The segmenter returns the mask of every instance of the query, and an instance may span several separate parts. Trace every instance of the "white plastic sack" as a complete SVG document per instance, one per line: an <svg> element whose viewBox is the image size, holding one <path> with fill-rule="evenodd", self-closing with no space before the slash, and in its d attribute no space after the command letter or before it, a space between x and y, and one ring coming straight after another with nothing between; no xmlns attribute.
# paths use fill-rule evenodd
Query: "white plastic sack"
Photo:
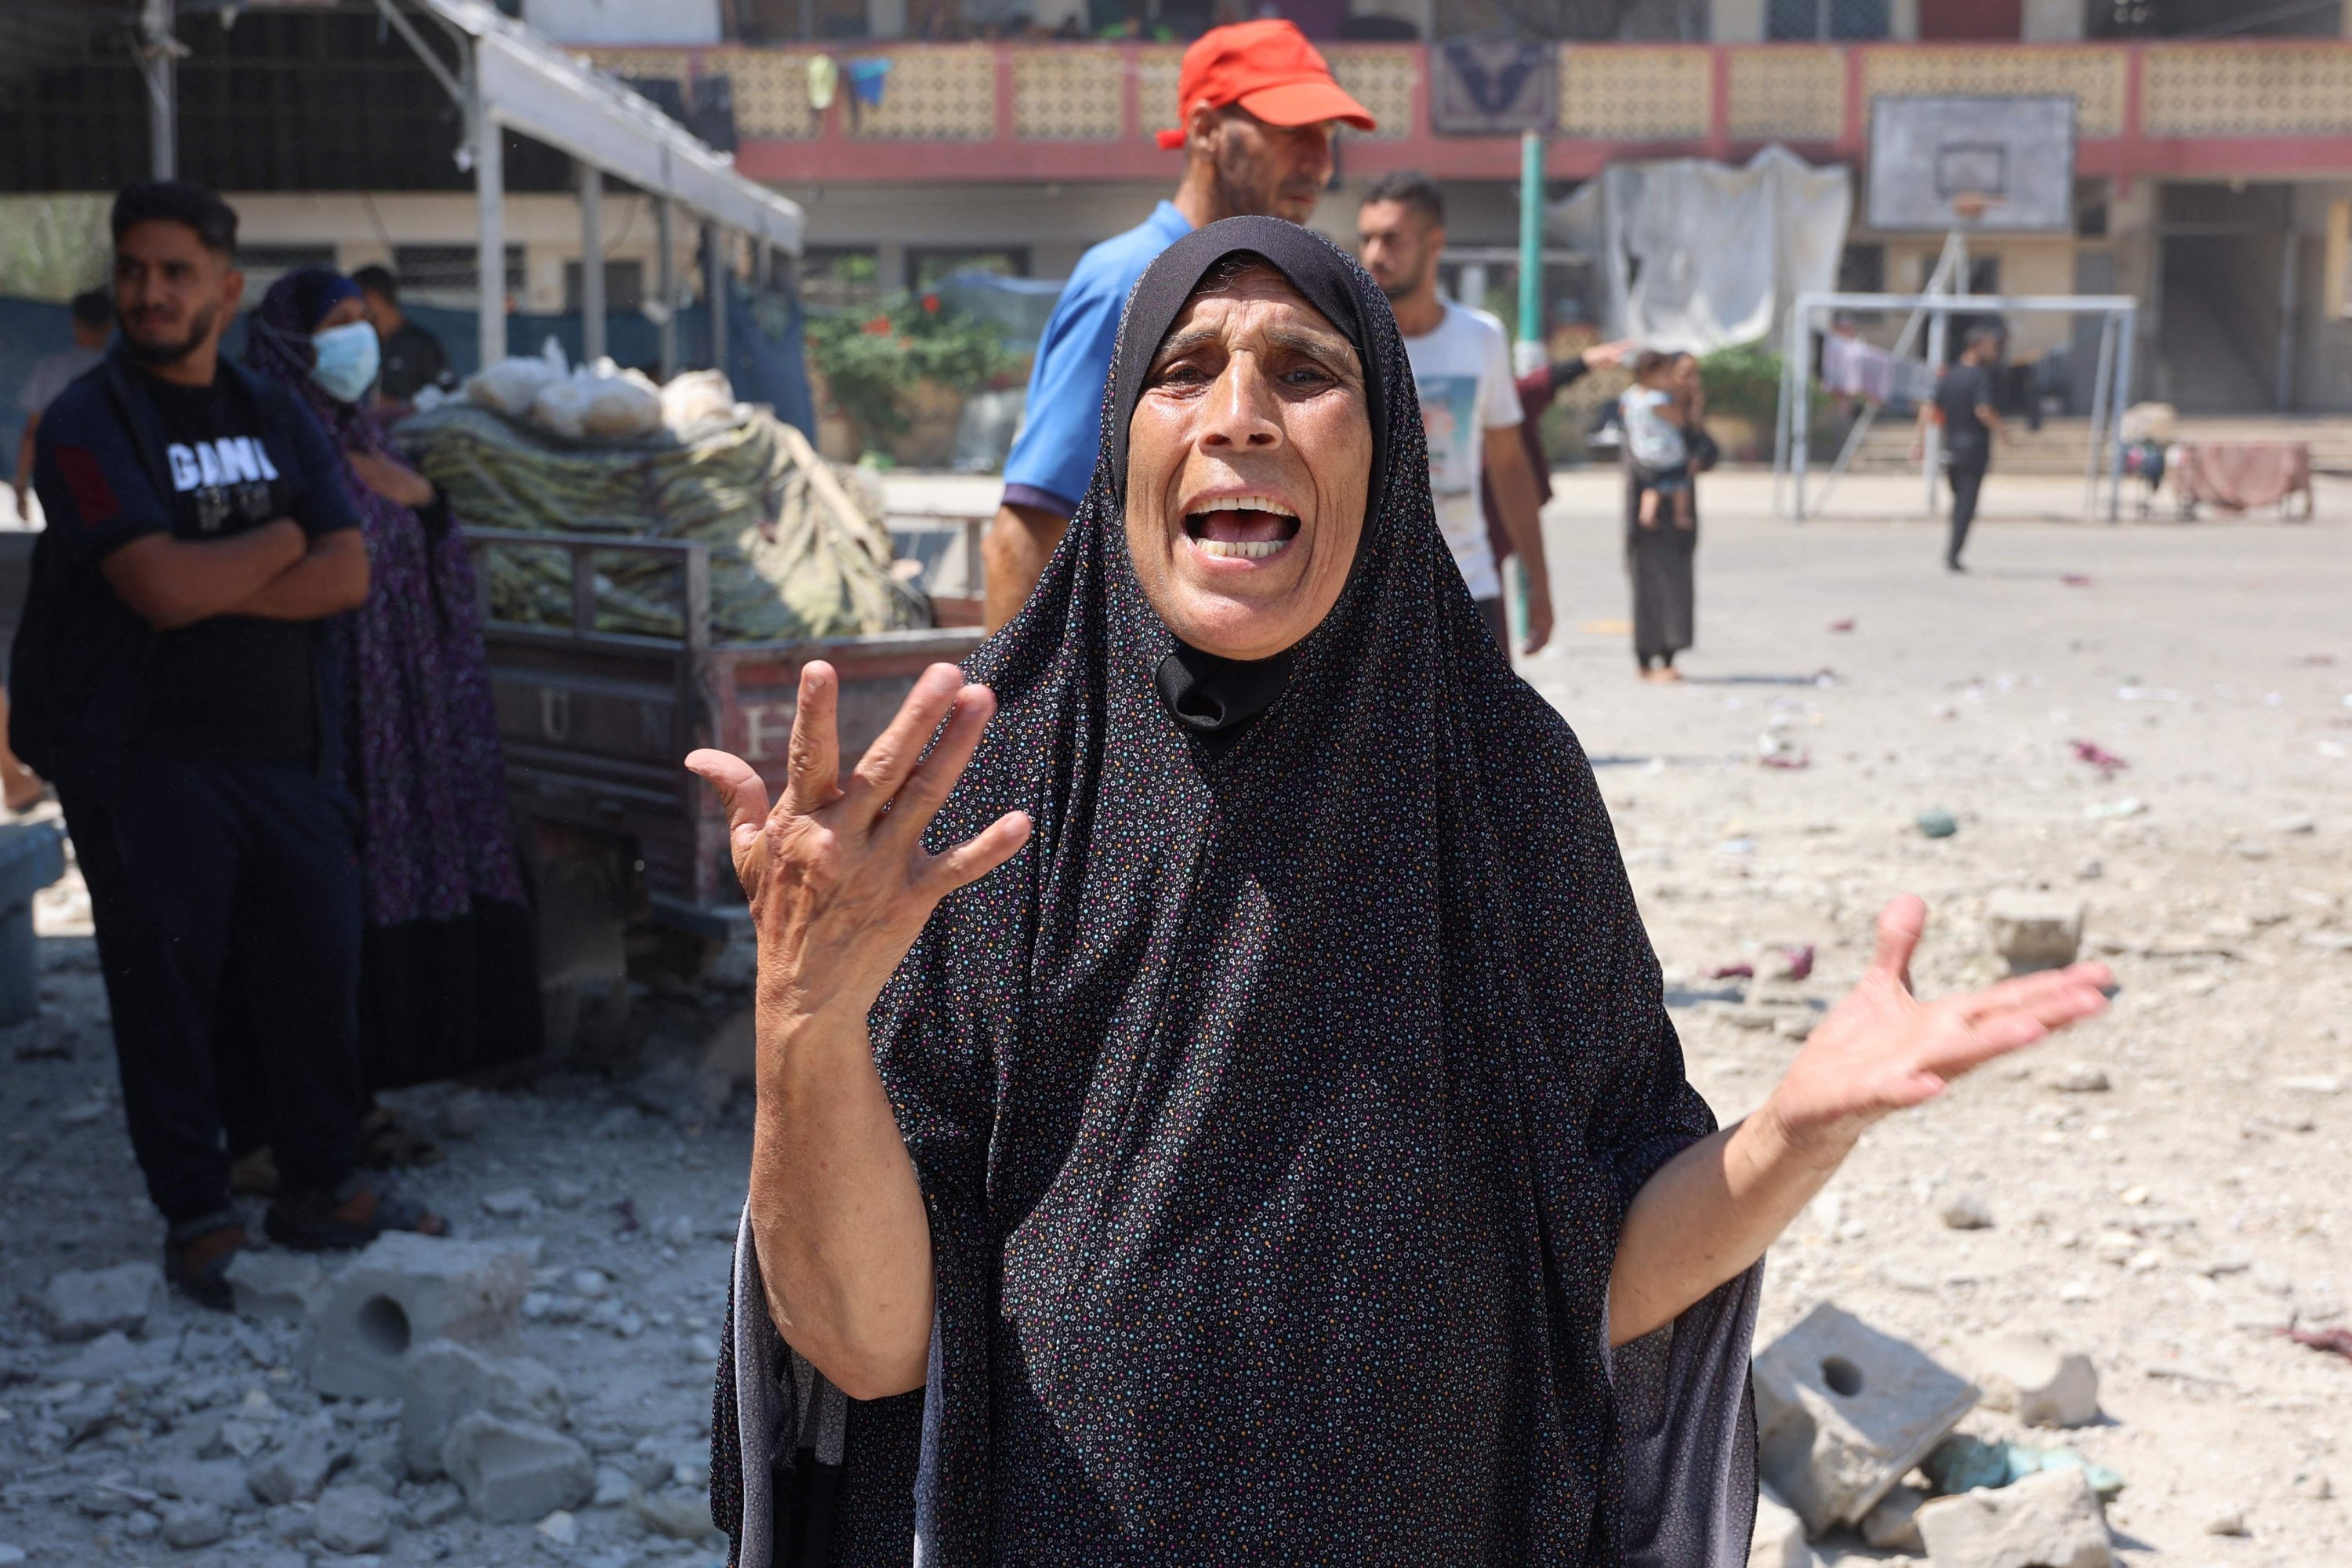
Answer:
<svg viewBox="0 0 2352 1568"><path fill-rule="evenodd" d="M541 388L528 411L529 421L545 431L574 440L584 439L590 433L587 423L592 399L591 384L579 377L552 381Z"/></svg>
<svg viewBox="0 0 2352 1568"><path fill-rule="evenodd" d="M551 384L562 380L562 371L541 357L509 357L484 368L467 380L464 389L469 401L517 419L528 416L538 396Z"/></svg>
<svg viewBox="0 0 2352 1568"><path fill-rule="evenodd" d="M673 431L683 431L710 417L732 417L736 403L730 383L723 374L716 369L682 373L660 389L660 420Z"/></svg>
<svg viewBox="0 0 2352 1568"><path fill-rule="evenodd" d="M664 395L650 379L633 370L612 375L576 374L574 384L583 389L585 405L583 422L588 436L598 438L633 438L650 434L664 422Z"/></svg>

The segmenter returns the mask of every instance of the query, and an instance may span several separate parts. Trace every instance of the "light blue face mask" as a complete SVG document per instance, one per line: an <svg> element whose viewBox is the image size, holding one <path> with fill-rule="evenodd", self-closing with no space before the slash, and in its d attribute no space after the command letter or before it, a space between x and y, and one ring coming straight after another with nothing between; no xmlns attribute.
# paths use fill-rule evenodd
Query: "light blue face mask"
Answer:
<svg viewBox="0 0 2352 1568"><path fill-rule="evenodd" d="M380 367L380 346L374 328L368 322L359 321L312 334L316 356L310 377L331 396L343 403L356 403L374 381Z"/></svg>

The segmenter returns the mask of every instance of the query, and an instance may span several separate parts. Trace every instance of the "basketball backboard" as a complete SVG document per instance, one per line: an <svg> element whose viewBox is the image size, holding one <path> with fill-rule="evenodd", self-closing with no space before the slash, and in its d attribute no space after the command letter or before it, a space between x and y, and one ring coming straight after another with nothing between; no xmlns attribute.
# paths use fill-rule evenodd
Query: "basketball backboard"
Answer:
<svg viewBox="0 0 2352 1568"><path fill-rule="evenodd" d="M2076 102L2069 96L1880 97L1872 100L1866 217L1870 228L1885 231L1947 231L2072 232Z"/></svg>

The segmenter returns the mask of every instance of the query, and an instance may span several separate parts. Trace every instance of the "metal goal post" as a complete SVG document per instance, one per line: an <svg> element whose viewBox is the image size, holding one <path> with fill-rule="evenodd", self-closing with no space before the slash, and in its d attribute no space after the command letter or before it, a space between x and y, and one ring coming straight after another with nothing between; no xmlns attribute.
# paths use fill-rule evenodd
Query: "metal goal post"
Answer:
<svg viewBox="0 0 2352 1568"><path fill-rule="evenodd" d="M2124 455L2119 427L2128 401L2137 300L2127 295L1980 295L1944 292L1915 294L1808 292L1798 295L1787 324L1775 432L1773 507L1776 515L1801 521L1808 517L1809 431L1814 342L1840 311L1909 311L1924 315L1927 324L1927 363L1943 364L1950 316L2049 312L2099 316L2101 327L2084 471L2084 516L2098 515L2103 487L2105 516L2112 523L2119 515ZM1940 431L1932 428L1922 457L1924 512L1933 516L1940 456ZM1843 471L1857 443L1850 441L1831 473L1832 481Z"/></svg>

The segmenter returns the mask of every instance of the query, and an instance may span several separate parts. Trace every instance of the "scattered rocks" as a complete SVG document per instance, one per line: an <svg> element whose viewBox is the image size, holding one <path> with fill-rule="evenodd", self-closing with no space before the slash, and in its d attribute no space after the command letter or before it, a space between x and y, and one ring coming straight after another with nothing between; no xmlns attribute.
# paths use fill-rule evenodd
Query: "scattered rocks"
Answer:
<svg viewBox="0 0 2352 1568"><path fill-rule="evenodd" d="M1967 1415L1977 1400L1974 1387L1907 1342L1881 1332L1826 1301L1755 1359L1754 1384L1761 1470L1816 1537L1835 1523L1856 1523Z"/></svg>
<svg viewBox="0 0 2352 1568"><path fill-rule="evenodd" d="M2109 1076L2104 1068L2094 1064L2079 1061L2053 1061L2045 1069L2044 1080L2050 1088L2060 1092L2072 1094L2109 1092L2112 1087Z"/></svg>
<svg viewBox="0 0 2352 1568"><path fill-rule="evenodd" d="M247 1484L253 1494L266 1503L278 1504L317 1499L336 1465L348 1457L348 1449L331 1412L322 1410L297 1425L278 1447L247 1470Z"/></svg>
<svg viewBox="0 0 2352 1568"><path fill-rule="evenodd" d="M323 1275L316 1258L290 1252L249 1248L238 1253L228 1267L227 1277L235 1293L235 1310L244 1317L301 1321Z"/></svg>
<svg viewBox="0 0 2352 1568"><path fill-rule="evenodd" d="M1866 1543L1876 1549L1911 1552L1927 1550L1916 1523L1917 1510L1928 1500L1924 1492L1906 1485L1896 1485L1860 1521L1859 1531Z"/></svg>
<svg viewBox="0 0 2352 1568"><path fill-rule="evenodd" d="M463 1512L466 1505L463 1492L453 1482L442 1481L423 1488L408 1500L406 1506L411 1522L420 1529L430 1529L444 1523Z"/></svg>
<svg viewBox="0 0 2352 1568"><path fill-rule="evenodd" d="M100 1269L63 1271L51 1278L39 1299L47 1331L54 1339L69 1341L91 1339L112 1331L144 1336L151 1321L166 1311L167 1291L161 1269L154 1264L132 1262Z"/></svg>
<svg viewBox="0 0 2352 1568"><path fill-rule="evenodd" d="M1972 1192L1957 1192L1943 1195L1937 1202L1937 1212L1944 1226L1956 1230L1975 1230L1990 1228L1995 1223L1990 1205L1982 1196Z"/></svg>
<svg viewBox="0 0 2352 1568"><path fill-rule="evenodd" d="M441 1340L422 1346L411 1354L404 1371L401 1405L400 1457L409 1476L423 1481L443 1474L442 1447L459 1419L478 1410L560 1428L568 1423L566 1397L557 1375L539 1362L522 1358L494 1358L455 1342Z"/></svg>
<svg viewBox="0 0 2352 1568"><path fill-rule="evenodd" d="M161 1517L161 1534L167 1544L181 1550L190 1550L215 1544L227 1534L227 1518L223 1509L211 1502L184 1502L166 1504Z"/></svg>
<svg viewBox="0 0 2352 1568"><path fill-rule="evenodd" d="M340 1482L320 1494L312 1516L313 1533L320 1543L335 1552L351 1554L380 1551L389 1542L393 1531L394 1505L392 1500L377 1489L359 1485Z"/></svg>
<svg viewBox="0 0 2352 1568"><path fill-rule="evenodd" d="M1993 950L2007 961L2011 974L2061 967L2074 962L2079 952L2084 921L2084 907L2080 900L2063 895L2005 890L1989 899L1985 919Z"/></svg>
<svg viewBox="0 0 2352 1568"><path fill-rule="evenodd" d="M579 1538L579 1526L575 1516L568 1510L559 1510L550 1513L536 1524L535 1532L561 1546L569 1547L576 1544Z"/></svg>
<svg viewBox="0 0 2352 1568"><path fill-rule="evenodd" d="M584 1504L593 1492L593 1468L587 1451L576 1442L537 1424L477 1412L458 1420L443 1447L443 1466L464 1491L469 1507L478 1517L495 1522L522 1523Z"/></svg>
<svg viewBox="0 0 2352 1568"><path fill-rule="evenodd" d="M2103 1512L2087 1478L2079 1470L2047 1470L2030 1476L2009 1487L1930 1500L1920 1506L1916 1516L1918 1531L1935 1568L2112 1568L2115 1559Z"/></svg>
<svg viewBox="0 0 2352 1568"><path fill-rule="evenodd" d="M2062 1351L2042 1341L2021 1335L2004 1335L1978 1342L1969 1348L1967 1363L1981 1387L1984 1405L1992 1410L2012 1413L2028 1425L2070 1427L2085 1426L2098 1419L2098 1376L2090 1357L2079 1352Z"/></svg>
<svg viewBox="0 0 2352 1568"><path fill-rule="evenodd" d="M1914 824L1918 832L1931 839L1948 838L1956 835L1958 829L1958 823L1951 812L1939 806L1921 811L1914 817Z"/></svg>
<svg viewBox="0 0 2352 1568"><path fill-rule="evenodd" d="M511 1333L516 1310L527 1291L538 1248L535 1241L461 1241L407 1233L390 1233L375 1241L322 1291L305 1323L300 1360L311 1384L319 1393L352 1397L399 1397L405 1360L412 1348L439 1336L486 1343Z"/></svg>
<svg viewBox="0 0 2352 1568"><path fill-rule="evenodd" d="M1808 1542L1802 1521L1766 1488L1759 1495L1747 1568L1816 1568L1819 1561Z"/></svg>
<svg viewBox="0 0 2352 1568"><path fill-rule="evenodd" d="M522 1218L539 1213L541 1206L537 1197L527 1188L514 1188L486 1194L480 1201L483 1211L493 1217L506 1219Z"/></svg>
<svg viewBox="0 0 2352 1568"><path fill-rule="evenodd" d="M2235 1538L2251 1534L2245 1512L2241 1507L2224 1505L2206 1513L2201 1524L2202 1531L2210 1536Z"/></svg>

